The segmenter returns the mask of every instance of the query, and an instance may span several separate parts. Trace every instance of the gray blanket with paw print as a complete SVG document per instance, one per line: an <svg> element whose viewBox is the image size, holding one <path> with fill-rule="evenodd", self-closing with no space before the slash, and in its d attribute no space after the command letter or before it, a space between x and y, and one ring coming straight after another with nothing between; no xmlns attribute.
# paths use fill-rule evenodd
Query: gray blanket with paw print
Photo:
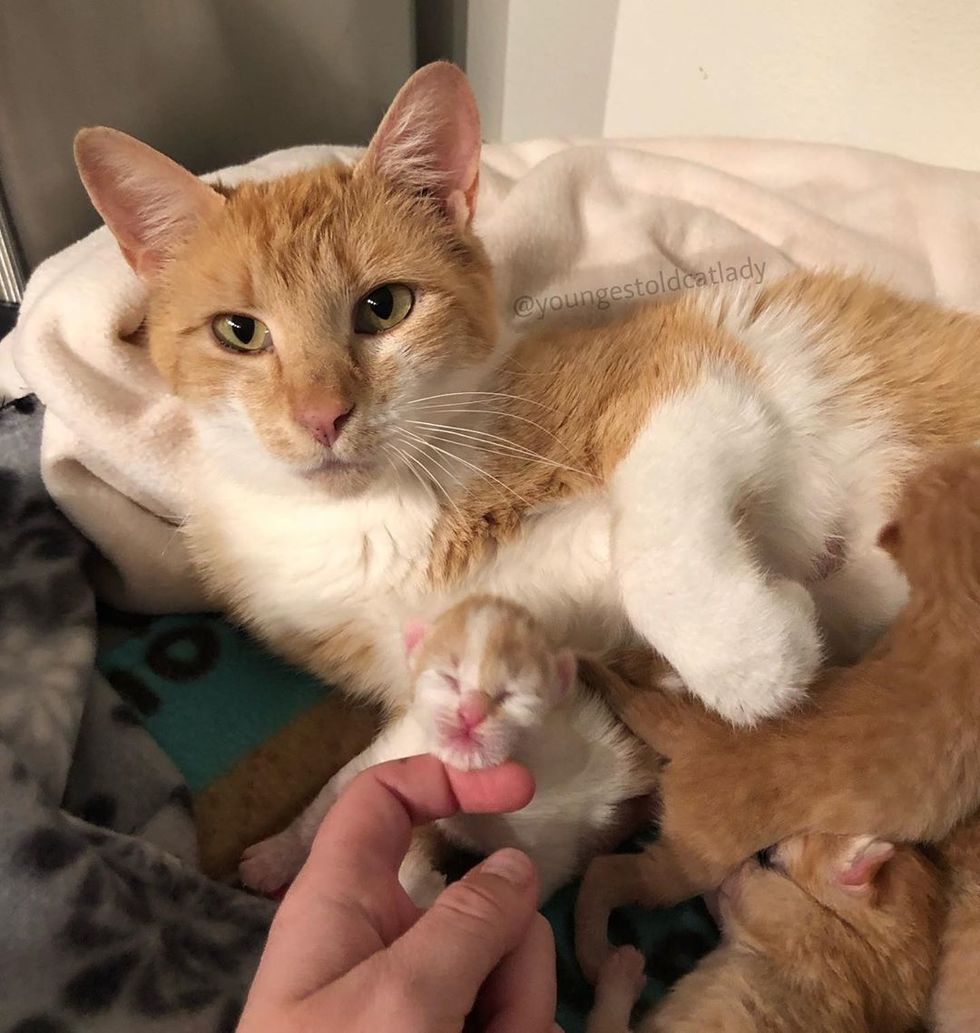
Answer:
<svg viewBox="0 0 980 1033"><path fill-rule="evenodd" d="M186 785L131 711L95 671L96 626L93 597L85 577L86 543L57 510L44 490L39 473L41 407L31 398L0 406L0 990L0 1033L232 1033L265 935L272 905L206 880L193 869L195 838Z"/></svg>

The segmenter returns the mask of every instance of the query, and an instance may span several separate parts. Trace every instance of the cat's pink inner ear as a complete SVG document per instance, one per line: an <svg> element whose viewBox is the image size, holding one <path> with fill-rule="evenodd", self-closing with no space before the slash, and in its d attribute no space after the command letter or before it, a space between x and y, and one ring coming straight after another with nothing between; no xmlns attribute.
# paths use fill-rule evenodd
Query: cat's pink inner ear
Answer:
<svg viewBox="0 0 980 1033"><path fill-rule="evenodd" d="M869 893L877 878L885 864L895 856L895 846L888 842L871 838L862 838L845 857L837 876L838 883L847 891L857 894Z"/></svg>
<svg viewBox="0 0 980 1033"><path fill-rule="evenodd" d="M403 631L403 638L406 654L409 657L413 654L418 646L428 633L430 629L430 625L425 621L417 618L413 618L406 622Z"/></svg>
<svg viewBox="0 0 980 1033"><path fill-rule="evenodd" d="M575 681L577 670L577 659L575 653L569 649L561 649L556 656L556 668L558 679L559 695L563 697L569 693Z"/></svg>
<svg viewBox="0 0 980 1033"><path fill-rule="evenodd" d="M117 130L99 127L80 130L75 139L75 158L81 179L95 207L115 237L126 259L135 272L144 279L152 278L175 246L198 220L221 208L225 199L183 167L147 145Z"/></svg>
<svg viewBox="0 0 980 1033"><path fill-rule="evenodd" d="M478 188L480 151L481 147L479 113L469 82L461 70L448 62L434 62L417 71L400 90L374 136L362 161L363 167L415 192L423 192L438 199L451 219L461 226L468 225L474 215Z"/></svg>

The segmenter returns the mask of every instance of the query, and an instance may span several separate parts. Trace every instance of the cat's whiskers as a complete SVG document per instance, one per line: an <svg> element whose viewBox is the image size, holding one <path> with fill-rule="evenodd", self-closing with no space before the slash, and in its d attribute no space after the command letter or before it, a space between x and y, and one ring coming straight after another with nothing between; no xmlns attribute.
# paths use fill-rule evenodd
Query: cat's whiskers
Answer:
<svg viewBox="0 0 980 1033"><path fill-rule="evenodd" d="M174 541L182 532L190 517L190 514L185 514L176 525L173 532L165 544L160 554L160 558L164 559Z"/></svg>
<svg viewBox="0 0 980 1033"><path fill-rule="evenodd" d="M427 476L429 488L433 486L439 489L456 512L462 519L462 512L448 490L441 482L424 464L423 459L427 458L435 464L458 483L462 483L461 479L457 477L446 467L437 461L434 457L421 455L417 457L408 454L393 444L392 447L405 461L421 468ZM407 448L414 448L418 454L418 447L404 438L400 438L400 443ZM413 469L414 474L418 478L419 474Z"/></svg>
<svg viewBox="0 0 980 1033"><path fill-rule="evenodd" d="M437 437L444 441L448 439L459 439L459 443L470 448L479 448L483 451L502 457L522 458L548 466L573 472L592 479L593 475L581 469L551 459L533 450L501 436L469 428L460 428L445 424L439 424L408 419L408 423L431 432L431 436Z"/></svg>
<svg viewBox="0 0 980 1033"><path fill-rule="evenodd" d="M533 504L505 483L484 469L457 455L438 446L424 438L406 430L402 432L424 448L437 452L461 464L481 476L497 484L530 508L533 508Z"/></svg>
<svg viewBox="0 0 980 1033"><path fill-rule="evenodd" d="M460 409L445 405L426 407L424 413L432 412L447 415L455 414L466 415L474 414L479 415L493 415L511 418L535 427L550 437L563 449L571 455L572 450L553 432L539 423L521 415L503 410L477 409Z"/></svg>
<svg viewBox="0 0 980 1033"><path fill-rule="evenodd" d="M446 398L460 398L471 397L472 402L477 402L484 398L503 398L538 406L550 412L555 413L555 409L538 400L508 393L487 391L464 391L462 392L449 392L412 399L404 404L409 405L415 405L434 400Z"/></svg>
<svg viewBox="0 0 980 1033"><path fill-rule="evenodd" d="M431 494L435 483L430 472L413 458L395 445L389 442L384 447L396 453L405 464L405 468L415 479L427 494ZM416 466L421 468L425 476L420 475ZM393 461L389 457L389 461L395 469Z"/></svg>

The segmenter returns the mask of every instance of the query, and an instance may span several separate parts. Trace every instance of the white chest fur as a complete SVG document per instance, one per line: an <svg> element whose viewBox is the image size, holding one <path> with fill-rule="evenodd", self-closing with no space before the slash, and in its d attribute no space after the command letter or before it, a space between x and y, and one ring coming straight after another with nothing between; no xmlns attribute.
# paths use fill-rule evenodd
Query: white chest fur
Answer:
<svg viewBox="0 0 980 1033"><path fill-rule="evenodd" d="M409 616L433 617L459 598L474 591L494 592L524 604L548 626L557 639L592 651L627 633L610 565L610 514L604 495L563 503L529 519L526 530L450 589L433 590L427 579L429 541L439 511L434 498L415 489L385 489L340 501L312 488L280 494L257 491L252 484L212 469L199 481L196 510L189 524L189 534L209 542L205 551L223 583L231 583L240 607L271 641L294 634L316 639L352 622L369 635L375 647L374 670L363 673L370 684L391 686L391 702L403 698L405 667L400 629Z"/></svg>

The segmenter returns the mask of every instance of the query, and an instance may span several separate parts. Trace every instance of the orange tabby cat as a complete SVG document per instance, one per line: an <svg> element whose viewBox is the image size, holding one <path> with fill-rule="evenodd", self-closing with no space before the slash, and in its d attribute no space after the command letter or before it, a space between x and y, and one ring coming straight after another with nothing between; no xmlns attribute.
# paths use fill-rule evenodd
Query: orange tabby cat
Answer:
<svg viewBox="0 0 980 1033"><path fill-rule="evenodd" d="M488 591L527 605L553 640L586 652L645 639L665 654L694 694L734 722L748 723L797 704L821 661L820 621L836 652L854 656L889 622L904 598L904 582L874 538L908 472L937 447L980 439L980 320L896 296L859 278L806 274L740 291L690 292L674 303L644 305L604 328L546 332L519 342L499 333L490 263L473 229L480 154L479 118L466 78L449 64L421 69L399 93L362 159L227 188L209 186L152 149L110 129L85 130L75 144L82 180L147 291L146 337L164 381L188 404L201 450L184 530L214 597L287 657L354 691L402 704L410 695L397 630L412 614L433 617L467 594Z"/></svg>
<svg viewBox="0 0 980 1033"><path fill-rule="evenodd" d="M958 827L940 849L940 857L948 872L949 911L943 934L938 976L932 1004L932 1029L937 1033L976 1033L980 1028L980 986L977 979L980 974L980 813Z"/></svg>
<svg viewBox="0 0 980 1033"><path fill-rule="evenodd" d="M980 805L980 451L970 448L949 453L908 484L894 520L880 535L910 581L910 601L873 652L856 666L828 674L810 704L791 716L769 720L751 730L736 730L694 700L653 688L645 692L610 680L610 702L630 729L667 759L660 783L662 836L642 854L600 857L591 864L578 899L577 944L583 967L593 975L609 948L604 936L609 909L631 900L654 906L678 901L717 886L729 871L751 854L796 832L869 833L899 842L938 841Z"/></svg>
<svg viewBox="0 0 980 1033"><path fill-rule="evenodd" d="M724 942L671 990L667 998L637 1028L643 1033L909 1033L927 1010L943 914L943 896L936 869L911 847L897 847L869 837L850 838L816 834L792 838L770 852L770 869L748 860L724 882L719 899ZM626 1033L630 1010L642 986L643 958L632 948L622 948L602 966L587 1033Z"/></svg>

